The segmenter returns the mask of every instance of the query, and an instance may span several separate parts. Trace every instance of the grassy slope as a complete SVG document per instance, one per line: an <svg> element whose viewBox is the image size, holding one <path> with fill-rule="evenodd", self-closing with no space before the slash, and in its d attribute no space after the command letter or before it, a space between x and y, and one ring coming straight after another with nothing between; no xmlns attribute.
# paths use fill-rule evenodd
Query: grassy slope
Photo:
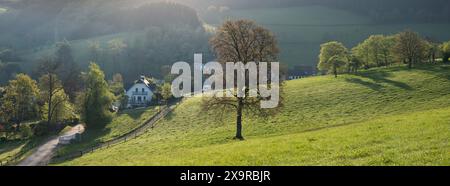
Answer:
<svg viewBox="0 0 450 186"><path fill-rule="evenodd" d="M448 110L450 106L450 66L432 66L409 70L402 67L395 67L387 69L377 69L361 73L360 75L344 75L336 79L329 76L315 77L291 81L286 84L285 106L277 116L265 119L245 115L244 126L244 135L248 140L239 143L231 139L234 132L234 118L226 113L220 123L217 117L199 111L199 99L189 99L178 107L173 114L164 120L152 131L135 140L67 162L64 165L90 165L94 164L109 165L148 165L171 164L177 165L192 164L199 165L222 164L261 165L312 164L331 164L335 165L354 164L448 164L448 158L441 153L449 151L448 140L448 117ZM347 158L355 153L363 153L356 158ZM405 158L406 152L411 152L410 158ZM320 131L303 133L309 130L318 130ZM423 161L415 161L420 157L424 158Z"/></svg>
<svg viewBox="0 0 450 186"><path fill-rule="evenodd" d="M354 14L341 10L317 6L306 6L304 7L275 8L239 9L231 10L228 14L221 17L215 17L209 14L203 17L206 22L216 26L224 20L230 18L242 18L254 20L268 28L276 34L281 48L281 55L280 60L292 66L301 64L316 65L320 44L332 40L337 40L343 42L348 47L352 47L365 39L370 35L375 34L390 34L399 32L407 29L411 29L420 33L426 36L441 40L450 40L450 32L446 31L450 29L450 24L372 24L371 20L367 17Z"/></svg>
<svg viewBox="0 0 450 186"><path fill-rule="evenodd" d="M68 164L81 165L214 165L328 165L450 165L450 157L448 153L450 149L449 139L450 133L450 109L439 109L427 111L388 117L350 125L303 133L298 133L272 137L251 138L243 142L235 141L230 143L194 148L177 148L173 150L148 156L133 154L127 155L127 159L132 161L117 161L109 156L123 153L122 149L108 149L101 153L97 153L85 159L77 160ZM133 147L143 143L136 142Z"/></svg>
<svg viewBox="0 0 450 186"><path fill-rule="evenodd" d="M156 114L159 108L157 107L152 107L148 109L129 110L122 113L116 115L111 123L107 124L105 128L100 130L96 129L89 129L83 134L81 142L72 144L67 146L63 146L63 147L59 149L59 153L67 153L72 152L103 142L119 137L122 135L127 133L140 126L151 117Z"/></svg>

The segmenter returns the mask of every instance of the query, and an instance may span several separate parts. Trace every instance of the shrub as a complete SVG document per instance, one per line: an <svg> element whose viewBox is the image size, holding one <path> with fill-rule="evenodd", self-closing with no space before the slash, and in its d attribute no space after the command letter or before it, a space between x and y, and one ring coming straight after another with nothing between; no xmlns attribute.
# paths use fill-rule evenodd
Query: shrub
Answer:
<svg viewBox="0 0 450 186"><path fill-rule="evenodd" d="M33 132L30 126L28 125L21 125L20 128L20 134L21 138L24 138L25 139L33 136Z"/></svg>
<svg viewBox="0 0 450 186"><path fill-rule="evenodd" d="M32 129L34 135L37 136L43 136L47 134L48 134L49 129L46 123L47 122L39 122L41 123L34 124L32 127L33 131Z"/></svg>

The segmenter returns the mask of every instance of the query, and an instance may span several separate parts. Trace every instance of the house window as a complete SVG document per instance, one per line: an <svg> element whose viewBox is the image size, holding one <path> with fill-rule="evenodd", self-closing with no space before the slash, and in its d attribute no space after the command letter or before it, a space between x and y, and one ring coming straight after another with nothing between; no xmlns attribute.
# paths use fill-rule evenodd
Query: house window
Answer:
<svg viewBox="0 0 450 186"><path fill-rule="evenodd" d="M138 102L141 102L142 100L141 96L138 96Z"/></svg>
<svg viewBox="0 0 450 186"><path fill-rule="evenodd" d="M135 92L138 92L138 88L137 89L136 87Z"/></svg>
<svg viewBox="0 0 450 186"><path fill-rule="evenodd" d="M142 88L142 92L145 92L145 90L146 89Z"/></svg>
<svg viewBox="0 0 450 186"><path fill-rule="evenodd" d="M143 100L146 101L146 97L143 97Z"/></svg>

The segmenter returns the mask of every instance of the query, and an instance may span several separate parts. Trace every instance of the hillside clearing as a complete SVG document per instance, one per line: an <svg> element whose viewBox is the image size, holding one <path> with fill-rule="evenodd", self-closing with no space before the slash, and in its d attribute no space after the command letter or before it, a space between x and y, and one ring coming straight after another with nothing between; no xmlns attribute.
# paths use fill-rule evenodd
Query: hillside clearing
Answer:
<svg viewBox="0 0 450 186"><path fill-rule="evenodd" d="M404 143L417 143L417 147L429 146L438 150L435 154L424 151L415 153L424 153L424 161L420 161L416 164L448 164L447 156L442 156L442 151L448 151L447 141L448 131L448 115L444 114L450 107L450 66L441 65L420 66L412 70L402 67L380 68L362 72L357 75L342 75L336 79L330 76L311 77L287 82L285 89L285 105L275 117L260 118L245 114L244 119L244 136L249 140L242 142L231 140L234 132L234 117L229 113L224 112L223 118L217 114L201 112L199 105L200 98L188 99L166 118L158 123L158 127L136 139L106 150L99 151L68 162L62 165L161 165L171 161L170 165L184 165L188 164L203 165L219 164L260 165L309 164L364 164L413 164L413 159L421 156L413 156L409 159L402 157L401 151L395 151ZM309 158L322 156L313 155L316 151L309 157L298 152L306 149L292 150L300 154L290 159L292 145L305 139L304 135L323 144L316 146L320 150L321 145L328 148L337 139L342 139L343 146L337 146L329 152L334 159L328 163L319 159L305 161ZM359 149L369 148L360 143L367 135L367 140L378 140L382 145L377 149L369 150L368 159L359 161L340 161L335 153L340 149L344 149L343 155L351 153L344 148L345 144L354 145ZM217 156L225 159L220 161L207 152L216 152L241 153L240 159L229 158L225 155ZM380 156L375 154L386 147L391 160L384 163L377 160ZM278 156L279 162L267 155L255 163L254 156L270 152L274 157ZM349 126L302 134L302 132L345 125ZM195 161L189 161L183 157L190 154L201 157ZM259 148L249 148L253 143L267 147L264 152ZM368 132L374 126L381 126L380 131ZM229 151L224 149L233 149L235 145L243 145L235 147L237 152ZM388 127L389 123L393 123L401 127ZM381 133L386 133L386 138L378 138ZM433 142L440 142L433 147L429 144ZM238 152L238 147L247 148ZM408 150L408 145L404 145L404 151ZM430 128L427 133L423 126ZM418 137L421 132L424 132L422 137ZM398 159L405 159L401 163ZM352 139L343 140L348 137ZM268 144L272 145L269 149Z"/></svg>

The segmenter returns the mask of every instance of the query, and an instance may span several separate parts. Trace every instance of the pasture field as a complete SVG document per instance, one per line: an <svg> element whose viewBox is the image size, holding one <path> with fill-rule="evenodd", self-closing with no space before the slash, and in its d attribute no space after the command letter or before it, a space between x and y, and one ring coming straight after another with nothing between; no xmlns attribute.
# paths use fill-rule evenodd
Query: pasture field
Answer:
<svg viewBox="0 0 450 186"><path fill-rule="evenodd" d="M63 163L60 165L309 165L313 164L324 165L449 165L449 145L450 73L450 65L424 65L411 70L403 66L373 69L354 75L341 75L337 79L331 76L312 77L286 82L284 94L285 104L276 116L261 118L248 113L244 114L243 127L244 141L236 141L232 139L235 128L234 118L231 112L217 111L204 112L200 108L201 98L190 98L185 101L170 115L158 123L154 129L134 140Z"/></svg>

